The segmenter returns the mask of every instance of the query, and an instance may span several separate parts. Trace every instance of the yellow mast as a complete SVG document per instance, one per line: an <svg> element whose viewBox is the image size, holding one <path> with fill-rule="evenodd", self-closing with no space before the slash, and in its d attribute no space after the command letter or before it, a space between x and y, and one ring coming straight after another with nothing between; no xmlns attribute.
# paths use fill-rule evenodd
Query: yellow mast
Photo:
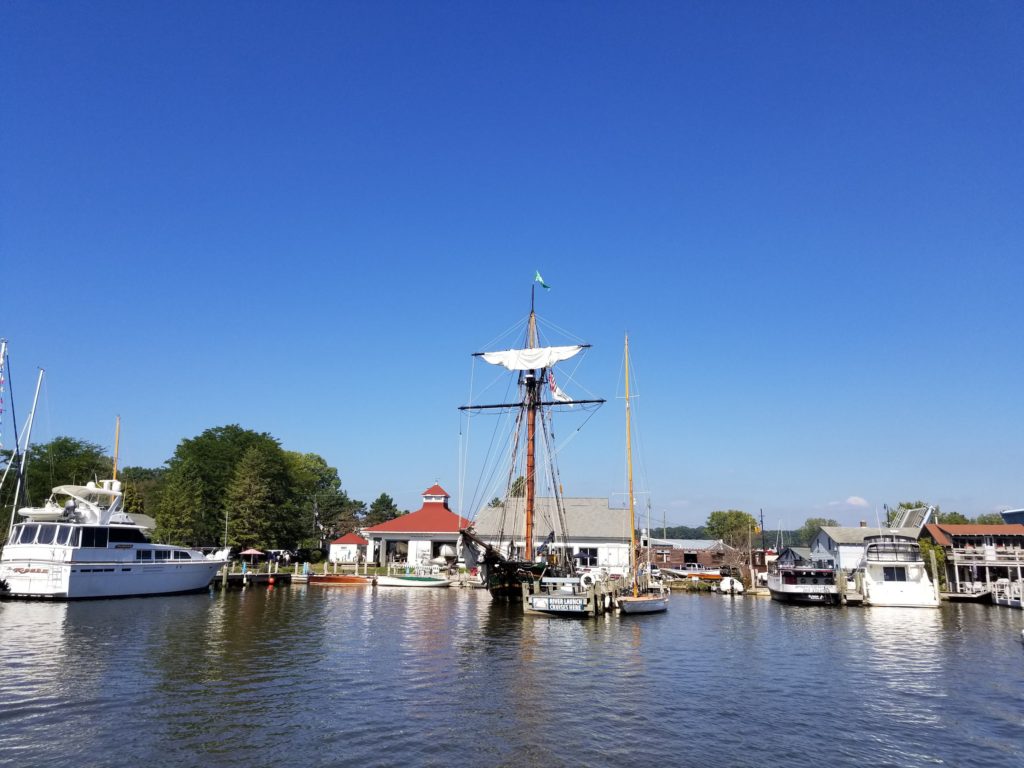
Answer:
<svg viewBox="0 0 1024 768"><path fill-rule="evenodd" d="M116 418L115 435L115 440L113 460L113 468L112 479L117 480L118 453L119 449L119 438L120 418L118 414Z"/></svg>
<svg viewBox="0 0 1024 768"><path fill-rule="evenodd" d="M630 562L633 584L633 596L638 598L638 578L636 562L636 544L633 483L633 475L631 455L631 419L629 381L629 361L628 332L625 337L625 392L626 414L626 447L628 482L630 521Z"/></svg>

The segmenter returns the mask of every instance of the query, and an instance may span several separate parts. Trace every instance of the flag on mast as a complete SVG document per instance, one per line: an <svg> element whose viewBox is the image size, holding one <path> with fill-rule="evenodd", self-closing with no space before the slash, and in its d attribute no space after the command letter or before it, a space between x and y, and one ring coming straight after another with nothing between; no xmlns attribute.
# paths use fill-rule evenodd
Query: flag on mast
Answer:
<svg viewBox="0 0 1024 768"><path fill-rule="evenodd" d="M535 273L535 282L539 283L545 290L550 290L550 286L545 283L538 269Z"/></svg>

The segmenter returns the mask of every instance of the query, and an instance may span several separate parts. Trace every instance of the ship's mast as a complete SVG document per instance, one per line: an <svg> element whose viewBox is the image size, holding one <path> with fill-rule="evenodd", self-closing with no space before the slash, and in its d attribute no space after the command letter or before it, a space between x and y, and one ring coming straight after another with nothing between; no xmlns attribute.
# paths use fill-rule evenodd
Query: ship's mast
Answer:
<svg viewBox="0 0 1024 768"><path fill-rule="evenodd" d="M525 561L533 561L534 506L535 502L535 456L536 420L538 405L539 384L536 369L526 372L525 379L526 391L525 395L527 424L526 487L525 510L525 536L524 557ZM537 346L536 318L534 308L534 289L531 287L531 311L528 324L526 346L531 349Z"/></svg>
<svg viewBox="0 0 1024 768"><path fill-rule="evenodd" d="M636 544L634 502L633 475L631 452L631 417L629 383L629 360L628 333L625 338L625 350L624 355L626 427L626 445L628 488L630 519L630 563L633 580L633 596L637 598L639 594L638 585L638 572L636 560Z"/></svg>
<svg viewBox="0 0 1024 768"><path fill-rule="evenodd" d="M119 442L120 418L118 414L116 418L115 433L115 438L113 460L112 480L117 480L117 470L118 462Z"/></svg>

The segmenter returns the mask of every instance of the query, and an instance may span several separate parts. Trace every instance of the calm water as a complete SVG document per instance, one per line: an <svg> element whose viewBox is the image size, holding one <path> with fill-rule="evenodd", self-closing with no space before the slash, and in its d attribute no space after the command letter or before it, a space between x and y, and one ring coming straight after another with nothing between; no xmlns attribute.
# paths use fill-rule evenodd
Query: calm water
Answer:
<svg viewBox="0 0 1024 768"><path fill-rule="evenodd" d="M0 602L0 765L185 765L240 766L291 765L619 766L651 761L670 766L863 765L1024 766L1024 612L977 606L944 606L941 610L863 609L834 610L785 606L765 600L675 594L667 615L570 620L530 617L493 603L482 591L295 587L197 596L62 604Z"/></svg>

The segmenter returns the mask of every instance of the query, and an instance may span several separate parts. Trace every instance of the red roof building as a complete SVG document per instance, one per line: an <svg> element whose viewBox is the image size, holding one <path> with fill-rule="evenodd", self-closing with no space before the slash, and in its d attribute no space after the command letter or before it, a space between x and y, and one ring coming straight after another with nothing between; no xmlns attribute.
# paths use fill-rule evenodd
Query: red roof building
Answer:
<svg viewBox="0 0 1024 768"><path fill-rule="evenodd" d="M944 550L945 578L945 590L959 600L968 596L991 597L997 602L1001 602L1003 594L1024 586L1024 524L1003 524L997 525L928 523L922 531L921 538L929 538Z"/></svg>
<svg viewBox="0 0 1024 768"><path fill-rule="evenodd" d="M328 561L336 563L356 563L365 560L366 554L366 548L369 543L366 539L353 532L350 532L331 542L328 549Z"/></svg>
<svg viewBox="0 0 1024 768"><path fill-rule="evenodd" d="M435 484L422 493L423 502L421 509L361 530L371 543L371 559L382 565L388 562L404 562L416 564L442 557L453 557L460 530L470 525L470 521L451 511L448 505L449 495L439 484Z"/></svg>
<svg viewBox="0 0 1024 768"><path fill-rule="evenodd" d="M331 542L333 544L352 544L360 546L364 546L369 543L367 540L359 536L358 534L350 532L339 538Z"/></svg>

